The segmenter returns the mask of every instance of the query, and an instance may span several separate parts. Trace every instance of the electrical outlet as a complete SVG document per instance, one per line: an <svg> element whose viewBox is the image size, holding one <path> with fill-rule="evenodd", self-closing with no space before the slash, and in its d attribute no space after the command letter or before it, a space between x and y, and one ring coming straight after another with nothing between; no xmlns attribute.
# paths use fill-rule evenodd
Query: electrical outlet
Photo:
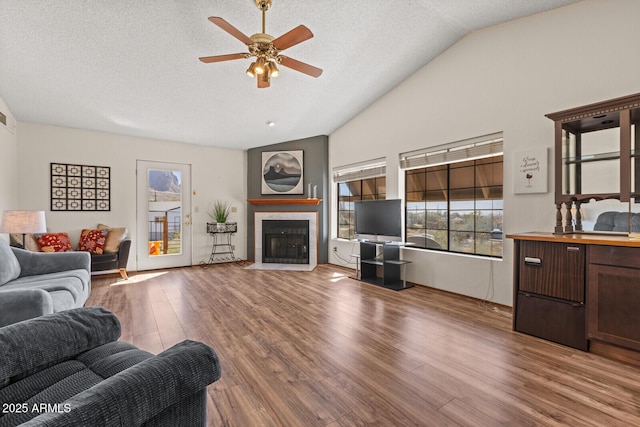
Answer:
<svg viewBox="0 0 640 427"><path fill-rule="evenodd" d="M334 246L333 248L333 252L337 252L337 247Z"/></svg>

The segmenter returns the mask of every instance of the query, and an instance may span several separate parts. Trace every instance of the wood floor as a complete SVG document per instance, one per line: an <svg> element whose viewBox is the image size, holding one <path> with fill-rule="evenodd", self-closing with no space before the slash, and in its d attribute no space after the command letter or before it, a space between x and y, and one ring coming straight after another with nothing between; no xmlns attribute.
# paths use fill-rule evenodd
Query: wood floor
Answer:
<svg viewBox="0 0 640 427"><path fill-rule="evenodd" d="M203 341L214 348L222 361L222 378L209 387L208 418L209 426L434 426L559 425L582 426L640 426L640 369L511 331L510 309L418 286L397 293L348 278L352 270L323 264L310 273L248 270L234 263L207 267L196 267L132 274L128 281L119 281L119 275L94 277L92 294L87 305L101 305L117 314L123 324L123 338L155 354L186 338Z"/></svg>

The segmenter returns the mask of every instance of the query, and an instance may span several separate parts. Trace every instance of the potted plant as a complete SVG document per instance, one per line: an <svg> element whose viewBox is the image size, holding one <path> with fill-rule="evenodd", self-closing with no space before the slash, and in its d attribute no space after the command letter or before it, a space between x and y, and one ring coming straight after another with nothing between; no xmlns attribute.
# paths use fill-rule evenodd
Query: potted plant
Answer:
<svg viewBox="0 0 640 427"><path fill-rule="evenodd" d="M215 200L213 203L213 210L209 214L211 218L215 220L215 224L212 224L217 231L227 231L228 226L227 221L232 211L232 206L230 202L223 200Z"/></svg>
<svg viewBox="0 0 640 427"><path fill-rule="evenodd" d="M229 202L222 200L215 200L213 204L213 214L209 214L214 218L217 223L226 223L229 216L231 212L231 205Z"/></svg>

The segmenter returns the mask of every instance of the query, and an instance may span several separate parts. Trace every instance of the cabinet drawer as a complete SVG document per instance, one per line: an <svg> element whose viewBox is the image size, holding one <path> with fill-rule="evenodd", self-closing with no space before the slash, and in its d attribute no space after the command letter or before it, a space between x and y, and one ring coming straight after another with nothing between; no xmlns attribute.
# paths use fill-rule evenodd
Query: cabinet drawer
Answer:
<svg viewBox="0 0 640 427"><path fill-rule="evenodd" d="M595 245L589 247L589 263L607 265L613 265L623 267L636 268L640 268L640 248L627 247L605 246Z"/></svg>
<svg viewBox="0 0 640 427"><path fill-rule="evenodd" d="M531 294L524 292L519 292L517 298L517 306L515 322L515 330L521 332L582 350L588 350L588 341L586 337L586 313L584 305Z"/></svg>
<svg viewBox="0 0 640 427"><path fill-rule="evenodd" d="M578 302L584 302L585 286L585 264L586 258L584 245L549 242L531 241L522 241L519 260L519 290L546 296Z"/></svg>

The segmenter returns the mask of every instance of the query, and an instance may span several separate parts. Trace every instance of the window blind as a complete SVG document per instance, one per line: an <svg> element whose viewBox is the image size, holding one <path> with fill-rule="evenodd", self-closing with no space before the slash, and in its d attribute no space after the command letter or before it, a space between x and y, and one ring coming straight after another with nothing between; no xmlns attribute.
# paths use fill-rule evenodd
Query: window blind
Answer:
<svg viewBox="0 0 640 427"><path fill-rule="evenodd" d="M409 169L446 164L482 158L494 156L503 154L503 139L502 132L497 133L427 148L400 154L400 167L403 169Z"/></svg>
<svg viewBox="0 0 640 427"><path fill-rule="evenodd" d="M372 160L364 162L333 168L333 179L335 183L373 178L377 177L386 176L386 158L381 158Z"/></svg>

